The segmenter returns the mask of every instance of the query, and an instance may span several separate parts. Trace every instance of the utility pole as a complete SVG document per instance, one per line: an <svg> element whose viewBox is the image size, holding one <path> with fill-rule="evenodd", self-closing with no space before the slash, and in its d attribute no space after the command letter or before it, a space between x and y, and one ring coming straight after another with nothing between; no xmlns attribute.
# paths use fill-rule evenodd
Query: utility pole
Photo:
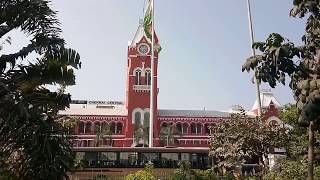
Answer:
<svg viewBox="0 0 320 180"><path fill-rule="evenodd" d="M251 43L252 56L254 56L256 55L255 50L252 46L254 42L254 35L252 22L251 9L250 0L247 0L248 19L249 24L249 28ZM262 109L261 105L260 88L260 84L257 79L256 74L257 70L255 67L254 75L254 79L256 87L257 98L258 104L258 117L261 117Z"/></svg>

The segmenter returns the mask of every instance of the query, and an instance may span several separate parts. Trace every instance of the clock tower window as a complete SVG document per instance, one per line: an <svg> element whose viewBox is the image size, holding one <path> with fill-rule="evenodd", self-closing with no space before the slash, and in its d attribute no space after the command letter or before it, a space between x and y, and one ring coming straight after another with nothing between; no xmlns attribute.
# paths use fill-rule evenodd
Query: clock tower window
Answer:
<svg viewBox="0 0 320 180"><path fill-rule="evenodd" d="M137 70L135 73L135 85L141 85L141 70Z"/></svg>
<svg viewBox="0 0 320 180"><path fill-rule="evenodd" d="M145 83L146 85L150 85L151 83L151 72L152 71L148 70L147 69L145 79Z"/></svg>
<svg viewBox="0 0 320 180"><path fill-rule="evenodd" d="M142 124L141 119L141 113L139 112L135 112L134 117L135 118L134 121L135 125L135 129L138 129L141 125Z"/></svg>

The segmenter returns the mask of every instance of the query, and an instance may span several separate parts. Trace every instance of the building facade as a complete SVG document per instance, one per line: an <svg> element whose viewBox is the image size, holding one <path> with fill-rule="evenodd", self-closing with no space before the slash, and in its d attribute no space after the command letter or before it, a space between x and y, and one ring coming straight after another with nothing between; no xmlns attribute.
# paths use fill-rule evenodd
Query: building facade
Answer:
<svg viewBox="0 0 320 180"><path fill-rule="evenodd" d="M155 51L155 70L154 77L151 77L151 42L146 36L142 23L141 22L133 39L128 45L126 96L125 102L111 101L99 101L77 100L72 101L70 108L60 112L60 115L76 117L79 121L78 125L74 128L75 134L73 140L74 149L78 154L79 158L87 160L88 167L112 167L117 164L118 167L138 166L142 165L148 160L152 160L155 164L159 163L163 166L173 167L176 166L178 161L185 160L192 162L193 167L200 168L207 167L210 161L208 157L210 142L209 136L210 132L210 126L214 126L220 122L230 120L230 112L202 110L176 110L158 109L157 102L159 90L157 82L158 73L159 54ZM281 106L270 92L265 92L261 94L263 107L266 111L267 115L265 120L272 123L279 122L278 115L278 110ZM153 127L150 127L150 100L151 78L154 78L154 92L153 96L155 97ZM148 149L149 128L153 128L153 147ZM256 103L248 114L252 116L257 116L257 105ZM157 35L154 41L158 41Z"/></svg>

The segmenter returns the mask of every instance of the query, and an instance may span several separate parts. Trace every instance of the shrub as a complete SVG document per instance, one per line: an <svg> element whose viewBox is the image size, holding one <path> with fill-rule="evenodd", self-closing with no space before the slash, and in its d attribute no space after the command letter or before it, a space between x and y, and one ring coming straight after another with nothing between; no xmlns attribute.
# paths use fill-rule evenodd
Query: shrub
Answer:
<svg viewBox="0 0 320 180"><path fill-rule="evenodd" d="M100 174L96 176L95 179L96 180L108 180L108 179L106 175L102 175Z"/></svg>
<svg viewBox="0 0 320 180"><path fill-rule="evenodd" d="M127 177L126 175L126 180L156 180L156 179L152 174L152 173L145 170L140 170L142 171L138 171L132 174L129 174Z"/></svg>

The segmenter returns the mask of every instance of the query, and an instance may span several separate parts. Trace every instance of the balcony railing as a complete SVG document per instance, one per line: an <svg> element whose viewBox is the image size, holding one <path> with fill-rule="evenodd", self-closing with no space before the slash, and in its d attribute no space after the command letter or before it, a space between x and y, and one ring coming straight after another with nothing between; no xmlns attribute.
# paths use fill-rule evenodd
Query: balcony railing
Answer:
<svg viewBox="0 0 320 180"><path fill-rule="evenodd" d="M133 88L135 91L150 91L151 87L150 85L134 85Z"/></svg>

